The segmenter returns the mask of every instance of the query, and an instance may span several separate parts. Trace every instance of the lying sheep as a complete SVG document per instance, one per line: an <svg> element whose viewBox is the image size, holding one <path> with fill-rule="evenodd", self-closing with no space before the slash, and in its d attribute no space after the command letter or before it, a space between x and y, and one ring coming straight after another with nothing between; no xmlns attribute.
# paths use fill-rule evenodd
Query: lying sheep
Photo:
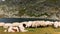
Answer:
<svg viewBox="0 0 60 34"><path fill-rule="evenodd" d="M23 28L23 23L19 23L21 24L18 26L10 26L8 29L8 31L6 30L3 32L26 32L29 30L25 30L24 26Z"/></svg>
<svg viewBox="0 0 60 34"><path fill-rule="evenodd" d="M12 24L10 23L5 23L3 27L4 28L9 28L7 27L12 26Z"/></svg>
<svg viewBox="0 0 60 34"><path fill-rule="evenodd" d="M29 30L25 30L24 26L23 28L23 23L20 23L19 28L21 32L27 32Z"/></svg>
<svg viewBox="0 0 60 34"><path fill-rule="evenodd" d="M0 26L4 26L5 23L4 22L0 22Z"/></svg>
<svg viewBox="0 0 60 34"><path fill-rule="evenodd" d="M15 27L11 26L7 29L9 30L4 30L4 32L19 32L19 31L18 27Z"/></svg>

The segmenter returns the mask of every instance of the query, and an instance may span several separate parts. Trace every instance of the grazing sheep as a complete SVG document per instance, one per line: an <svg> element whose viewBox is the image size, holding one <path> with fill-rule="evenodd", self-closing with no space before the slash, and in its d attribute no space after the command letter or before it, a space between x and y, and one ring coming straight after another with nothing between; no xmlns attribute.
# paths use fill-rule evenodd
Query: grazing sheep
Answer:
<svg viewBox="0 0 60 34"><path fill-rule="evenodd" d="M49 21L45 21L46 25L51 26L53 25L53 22Z"/></svg>
<svg viewBox="0 0 60 34"><path fill-rule="evenodd" d="M16 22L12 23L12 26L19 26L20 23Z"/></svg>
<svg viewBox="0 0 60 34"><path fill-rule="evenodd" d="M40 26L47 26L47 25L45 21L41 21L39 22Z"/></svg>
<svg viewBox="0 0 60 34"><path fill-rule="evenodd" d="M57 21L55 22L54 23L54 27L57 28L58 28L59 24Z"/></svg>
<svg viewBox="0 0 60 34"><path fill-rule="evenodd" d="M53 25L53 22L47 21L39 21L39 25L41 26L45 26L49 25L49 26Z"/></svg>
<svg viewBox="0 0 60 34"><path fill-rule="evenodd" d="M4 22L0 22L0 26L4 26L5 23Z"/></svg>
<svg viewBox="0 0 60 34"><path fill-rule="evenodd" d="M60 22L58 22L59 28L60 26Z"/></svg>
<svg viewBox="0 0 60 34"><path fill-rule="evenodd" d="M32 27L36 27L36 28L40 26L47 26L46 22L44 21L32 21Z"/></svg>
<svg viewBox="0 0 60 34"><path fill-rule="evenodd" d="M4 28L9 28L7 27L12 26L12 24L10 23L5 23L3 27Z"/></svg>
<svg viewBox="0 0 60 34"><path fill-rule="evenodd" d="M26 27L28 27L28 28L32 26L33 21L29 21L26 23Z"/></svg>
<svg viewBox="0 0 60 34"><path fill-rule="evenodd" d="M40 26L40 21L33 21L32 26L32 27L36 27L36 28Z"/></svg>
<svg viewBox="0 0 60 34"><path fill-rule="evenodd" d="M55 29L56 28L60 27L60 22L55 22L54 25Z"/></svg>

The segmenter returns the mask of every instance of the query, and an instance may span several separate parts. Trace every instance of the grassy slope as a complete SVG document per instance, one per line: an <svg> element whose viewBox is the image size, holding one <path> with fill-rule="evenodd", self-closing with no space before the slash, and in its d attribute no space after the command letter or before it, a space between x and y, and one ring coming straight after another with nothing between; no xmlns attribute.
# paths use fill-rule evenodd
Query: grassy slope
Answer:
<svg viewBox="0 0 60 34"><path fill-rule="evenodd" d="M0 34L60 34L60 28L55 29L51 27L39 28L26 28L30 31L27 32L23 32L25 33L21 32L17 32L13 33L3 32L4 29L1 27L0 28Z"/></svg>

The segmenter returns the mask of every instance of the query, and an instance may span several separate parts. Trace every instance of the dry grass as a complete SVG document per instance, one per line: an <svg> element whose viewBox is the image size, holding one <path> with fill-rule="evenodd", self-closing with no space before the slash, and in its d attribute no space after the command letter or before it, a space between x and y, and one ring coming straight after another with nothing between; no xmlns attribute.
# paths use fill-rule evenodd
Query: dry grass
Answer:
<svg viewBox="0 0 60 34"><path fill-rule="evenodd" d="M10 32L12 33L4 32L3 33L4 28L0 27L0 34L60 34L60 28L54 29L56 28L51 27L39 28L25 28L30 31L26 32L16 32L14 33Z"/></svg>

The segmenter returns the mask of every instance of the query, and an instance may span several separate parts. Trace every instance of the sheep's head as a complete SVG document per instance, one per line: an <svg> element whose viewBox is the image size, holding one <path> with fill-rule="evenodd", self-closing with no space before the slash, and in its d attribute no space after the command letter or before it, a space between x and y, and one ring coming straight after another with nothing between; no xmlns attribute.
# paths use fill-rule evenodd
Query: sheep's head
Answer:
<svg viewBox="0 0 60 34"><path fill-rule="evenodd" d="M23 24L23 27L26 27L26 24Z"/></svg>

